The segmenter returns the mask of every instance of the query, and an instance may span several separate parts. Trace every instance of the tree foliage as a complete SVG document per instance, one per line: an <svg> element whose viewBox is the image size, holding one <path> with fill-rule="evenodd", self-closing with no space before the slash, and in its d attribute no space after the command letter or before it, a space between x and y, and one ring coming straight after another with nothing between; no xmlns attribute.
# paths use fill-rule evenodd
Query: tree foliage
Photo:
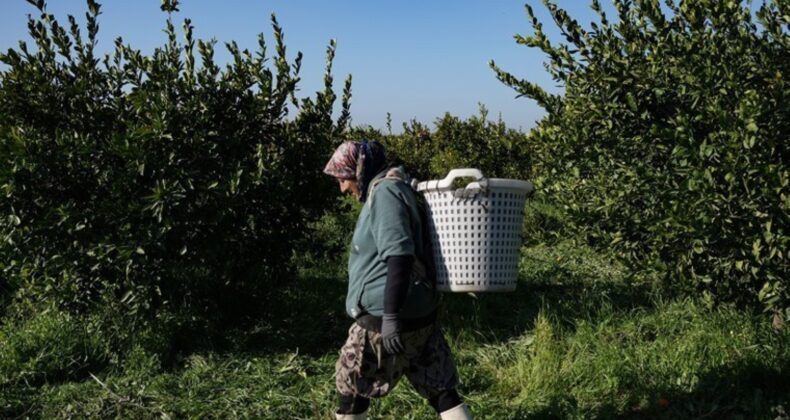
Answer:
<svg viewBox="0 0 790 420"><path fill-rule="evenodd" d="M232 58L223 68L214 59L216 41L194 40L191 21L183 21L183 41L179 41L171 13L178 10L177 1L163 1L162 9L167 12L166 43L149 56L117 39L112 54L96 55L100 4L89 0L85 29L70 15L65 26L46 10L45 1L30 1L39 11L39 18L30 18L28 25L34 48L24 42L0 55L6 67L0 74L0 267L3 278L0 304L11 302L20 310L49 306L79 314L100 305L112 305L143 321L167 312L199 315L208 320L234 322L265 310L267 292L286 277L295 239L333 203L331 183L319 170L332 149L334 137L345 130L349 117L350 77L346 80L341 116L333 122L332 109L336 100L331 69L335 51L334 40L328 46L324 88L312 97L296 98L302 55L289 60L281 27L273 15L274 54L261 33L256 51L241 50L235 42L224 44Z"/></svg>
<svg viewBox="0 0 790 420"><path fill-rule="evenodd" d="M443 178L451 169L467 167L479 168L487 177L500 177L528 179L532 171L531 145L525 133L508 127L501 119L490 121L487 109L481 103L478 115L472 116L465 120L447 113L436 121L433 129L424 124L414 120L403 124L403 133L396 135L383 135L379 133L363 132L359 134L376 137L385 144L389 155L394 159L405 162L413 176L421 180Z"/></svg>
<svg viewBox="0 0 790 420"><path fill-rule="evenodd" d="M550 0L544 1L565 42L552 44L529 5L526 9L533 25L533 35L516 37L517 43L542 50L549 58L545 68L566 88L563 96L549 95L535 84L518 78L490 63L500 81L545 107L549 114L531 134L544 148L540 158L546 165L547 192L567 210L577 230L598 246L614 248L621 256L639 266L655 263L672 273L672 277L713 297L744 302L761 301L770 309L790 317L790 83L790 2L769 0L753 14L749 2L708 0L691 1L613 0L618 17L611 22L597 0L591 6L600 18L585 28Z"/></svg>

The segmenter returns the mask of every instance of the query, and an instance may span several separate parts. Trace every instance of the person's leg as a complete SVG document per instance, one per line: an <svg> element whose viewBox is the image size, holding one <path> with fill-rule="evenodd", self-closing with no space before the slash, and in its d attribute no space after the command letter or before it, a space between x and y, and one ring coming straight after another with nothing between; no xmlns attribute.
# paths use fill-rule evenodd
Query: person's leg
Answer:
<svg viewBox="0 0 790 420"><path fill-rule="evenodd" d="M440 416L442 420L471 420L472 416L467 406L455 389L436 391L432 391L425 389L423 391L427 394L430 392L436 392L434 396L428 398L429 403Z"/></svg>
<svg viewBox="0 0 790 420"><path fill-rule="evenodd" d="M365 420L370 403L370 399L360 396L347 396L341 395L337 412L336 420Z"/></svg>
<svg viewBox="0 0 790 420"><path fill-rule="evenodd" d="M380 333L369 331L354 323L349 330L348 339L341 349L336 365L335 377L337 390L340 397L340 402L337 414L337 419L350 420L360 420L365 418L371 398L383 397L391 391L405 371L405 359L388 356L384 356L381 352L381 338Z"/></svg>
<svg viewBox="0 0 790 420"><path fill-rule="evenodd" d="M450 390L446 390L440 391L432 397L428 398L429 403L438 414L463 404L463 401L455 389Z"/></svg>
<svg viewBox="0 0 790 420"><path fill-rule="evenodd" d="M406 375L418 393L427 399L430 404L443 420L464 420L472 418L467 407L456 390L458 383L458 375L449 346L444 338L440 329L436 327L427 332L428 336L416 357L410 359L410 365ZM417 341L421 339L421 332L415 332L415 336L405 337L406 341Z"/></svg>

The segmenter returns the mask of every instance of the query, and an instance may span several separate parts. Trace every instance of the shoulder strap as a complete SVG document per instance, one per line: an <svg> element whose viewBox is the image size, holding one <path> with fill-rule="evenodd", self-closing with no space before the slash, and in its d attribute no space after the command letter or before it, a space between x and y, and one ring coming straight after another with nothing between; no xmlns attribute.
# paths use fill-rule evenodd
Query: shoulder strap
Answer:
<svg viewBox="0 0 790 420"><path fill-rule="evenodd" d="M401 169L397 167L395 167L388 170L384 177L374 180L368 188L367 201L368 207L372 206L373 199L373 195L376 186L378 186L381 182L386 181L398 181L405 182L405 176Z"/></svg>

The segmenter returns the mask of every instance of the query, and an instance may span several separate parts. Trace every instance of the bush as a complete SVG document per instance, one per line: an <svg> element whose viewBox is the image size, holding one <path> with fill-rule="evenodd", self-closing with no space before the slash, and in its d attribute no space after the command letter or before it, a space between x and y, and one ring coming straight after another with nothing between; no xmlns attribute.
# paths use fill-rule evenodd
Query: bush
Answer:
<svg viewBox="0 0 790 420"><path fill-rule="evenodd" d="M293 260L296 266L304 270L317 270L324 274L334 273L339 278L347 277L347 256L351 251L351 242L356 222L362 206L358 200L350 196L339 196L333 211L328 211L317 221L309 225L308 229L296 246L297 251L294 256Z"/></svg>
<svg viewBox="0 0 790 420"><path fill-rule="evenodd" d="M760 7L755 21L748 2L702 0L675 5L673 1L614 1L619 16L616 23L610 22L596 0L592 6L601 18L586 30L551 1L545 2L568 44L553 45L527 5L535 34L516 37L518 43L543 50L550 58L547 67L555 80L565 86L564 96L549 95L535 84L517 78L491 63L501 81L542 105L550 113L531 134L549 171L546 192L567 211L577 231L598 247L611 248L638 267L653 264L667 268L673 278L711 297L742 302L761 302L769 309L790 318L790 231L790 148L787 138L790 133L790 86L785 80L790 72L789 8L786 2L770 1Z"/></svg>
<svg viewBox="0 0 790 420"><path fill-rule="evenodd" d="M489 121L487 109L481 104L479 115L463 120L447 113L435 122L435 129L432 133L424 124L414 121L403 125L404 134L386 136L383 141L391 157L407 162L414 176L421 180L444 178L451 169L468 167L479 168L487 177L504 177L522 179L530 179L532 162L530 144L527 140L527 135L517 130L508 128L502 120Z"/></svg>
<svg viewBox="0 0 790 420"><path fill-rule="evenodd" d="M29 26L35 49L29 49L25 43L0 55L7 68L0 73L0 267L9 283L0 290L3 305L13 297L15 309L32 313L50 305L70 313L86 313L101 305L119 306L130 319L146 323L165 311L205 320L217 326L246 320L265 310L267 293L288 278L290 255L303 230L333 204L334 188L320 170L332 149L333 137L344 131L349 117L350 77L346 80L342 114L336 122L331 118L335 97L331 67L336 44L329 44L324 89L313 98L296 98L302 53L289 63L281 27L272 15L276 54L270 57L262 34L257 52L241 51L234 42L225 44L233 59L223 70L214 61L214 42L194 41L190 20L183 22L184 44L180 43L170 15L165 26L168 42L149 57L118 39L111 56L95 56L100 5L88 0L87 39L71 15L67 29L46 11L44 0L37 0L40 18L30 18ZM167 13L177 10L177 1L164 1L162 7Z"/></svg>

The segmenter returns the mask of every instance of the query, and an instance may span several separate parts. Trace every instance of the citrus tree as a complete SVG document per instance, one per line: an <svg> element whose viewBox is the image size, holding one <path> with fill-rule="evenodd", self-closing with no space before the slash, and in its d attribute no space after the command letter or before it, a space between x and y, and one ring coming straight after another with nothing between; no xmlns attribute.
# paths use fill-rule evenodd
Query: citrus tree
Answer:
<svg viewBox="0 0 790 420"><path fill-rule="evenodd" d="M549 112L530 135L544 151L537 159L547 165L542 177L547 181L545 192L566 210L577 232L596 245L612 249L639 268L655 264L678 283L702 292L706 297L747 302L761 301L770 312L790 318L790 86L790 2L769 0L753 12L751 2L708 0L677 2L670 0L614 0L617 17L611 21L597 0L591 6L600 18L585 28L551 0L545 2L565 41L557 44L547 36L530 6L526 7L534 32L529 36L516 36L517 43L542 50L548 57L546 67L556 81L564 85L564 94L554 95L490 63L500 81L544 107Z"/></svg>
<svg viewBox="0 0 790 420"><path fill-rule="evenodd" d="M261 34L256 52L240 49L235 42L224 44L232 58L223 66L214 60L215 41L194 40L191 22L184 20L181 42L171 16L178 8L177 1L163 1L162 9L167 13L166 44L147 55L118 39L110 55L96 54L100 4L89 0L84 29L70 15L65 25L48 12L43 0L30 0L39 12L28 23L32 45L23 42L0 55L0 152L0 262L2 305L11 304L19 314L54 307L74 313L90 312L99 307L113 307L137 320L150 320L169 313L184 314L186 318L233 324L265 311L268 292L286 279L295 242L333 201L334 188L320 170L332 150L333 138L345 129L349 118L350 76L347 80L341 115L335 121L331 112L336 101L331 70L335 49L334 41L328 47L324 89L313 97L296 98L302 54L289 59L281 27L272 15L274 53Z"/></svg>

